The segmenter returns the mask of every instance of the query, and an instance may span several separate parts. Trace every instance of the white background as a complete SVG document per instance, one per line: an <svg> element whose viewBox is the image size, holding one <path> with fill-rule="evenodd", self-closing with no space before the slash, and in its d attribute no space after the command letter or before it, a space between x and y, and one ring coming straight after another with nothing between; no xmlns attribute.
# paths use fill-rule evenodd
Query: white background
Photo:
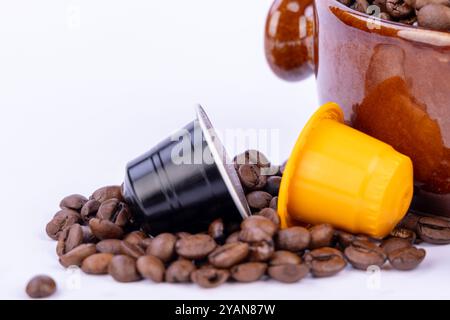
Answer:
<svg viewBox="0 0 450 320"><path fill-rule="evenodd" d="M266 64L263 49L263 32L266 15L272 0L194 0L150 1L140 0L120 1L79 0L29 1L17 0L0 2L0 127L1 219L0 298L25 298L24 288L28 279L36 274L49 274L57 280L60 289L54 298L63 299L95 298L156 299L232 299L389 298L450 298L450 247L429 247L427 259L417 271L403 273L386 269L374 277L348 268L337 277L317 280L309 278L295 285L283 285L270 281L247 285L229 284L215 290L202 290L192 285L155 285L147 281L134 284L119 284L107 277L80 275L79 289L69 288L75 278L59 265L55 252L55 243L47 238L44 229L47 222L57 210L60 199L67 194L78 193L88 195L99 186L121 183L126 162L145 151L172 132L194 119L193 104L202 103L218 129L232 128L279 129L282 142L279 151L266 150L272 158L285 159L304 123L318 105L313 78L301 83L286 83L276 78ZM228 150L232 153L242 150Z"/></svg>

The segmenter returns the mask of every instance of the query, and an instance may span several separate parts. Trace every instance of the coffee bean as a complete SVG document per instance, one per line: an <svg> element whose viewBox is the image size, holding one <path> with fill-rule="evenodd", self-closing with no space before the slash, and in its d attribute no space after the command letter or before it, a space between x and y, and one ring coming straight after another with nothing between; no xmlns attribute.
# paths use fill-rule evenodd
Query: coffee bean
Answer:
<svg viewBox="0 0 450 320"><path fill-rule="evenodd" d="M271 208L265 208L258 212L257 215L260 216L264 217L268 219L279 229L281 222L280 223L280 218L276 210L275 210Z"/></svg>
<svg viewBox="0 0 450 320"><path fill-rule="evenodd" d="M89 220L95 217L96 217L98 210L100 207L101 203L95 200L88 200L84 205L81 210L81 217L84 222L89 222Z"/></svg>
<svg viewBox="0 0 450 320"><path fill-rule="evenodd" d="M416 231L418 223L421 217L417 215L412 213L408 213L402 220L399 224L398 227L399 228L406 229L414 231Z"/></svg>
<svg viewBox="0 0 450 320"><path fill-rule="evenodd" d="M332 244L334 236L334 229L331 225L327 224L320 224L322 225L317 225L313 227L309 230L311 237L310 245L310 249L315 249L323 247L328 247Z"/></svg>
<svg viewBox="0 0 450 320"><path fill-rule="evenodd" d="M195 271L196 269L195 265L191 261L184 259L180 259L173 262L168 268L166 272L165 278L167 282L172 283L186 283L190 282L191 277L191 273Z"/></svg>
<svg viewBox="0 0 450 320"><path fill-rule="evenodd" d="M249 243L249 261L254 262L264 262L268 260L272 257L273 254L275 249L274 246L274 242L271 240L266 241L266 240L264 241Z"/></svg>
<svg viewBox="0 0 450 320"><path fill-rule="evenodd" d="M220 268L230 268L235 265L240 263L248 256L249 252L249 245L246 243L238 242L224 245L215 249L208 257L208 261L215 267Z"/></svg>
<svg viewBox="0 0 450 320"><path fill-rule="evenodd" d="M407 240L411 243L414 243L416 239L416 234L414 231L402 228L395 228L395 229L391 231L390 236L393 237Z"/></svg>
<svg viewBox="0 0 450 320"><path fill-rule="evenodd" d="M241 231L239 235L239 240L243 242L253 242L266 241L270 241L272 240L272 236L271 236L262 229L258 228L248 228L241 230Z"/></svg>
<svg viewBox="0 0 450 320"><path fill-rule="evenodd" d="M280 282L285 283L295 283L299 281L307 276L309 272L309 267L305 264L286 264L284 265L270 266L268 269L268 273L271 278Z"/></svg>
<svg viewBox="0 0 450 320"><path fill-rule="evenodd" d="M75 194L74 194L64 198L60 203L60 208L63 209L68 208L66 209L71 209L76 211L80 211L81 209L88 200L88 199L81 195Z"/></svg>
<svg viewBox="0 0 450 320"><path fill-rule="evenodd" d="M267 234L267 236L262 239L258 239L250 240L251 241L258 241L265 240L268 236L268 238L272 238L274 235L278 230L278 226L270 220L268 218L261 216L255 215L250 217L249 217L244 220L241 225L241 228L243 231L248 230L258 229L263 231L263 232Z"/></svg>
<svg viewBox="0 0 450 320"><path fill-rule="evenodd" d="M311 240L311 235L309 231L305 228L296 226L279 231L278 235L276 239L276 245L278 249L291 251L295 252L304 250L308 248L310 244Z"/></svg>
<svg viewBox="0 0 450 320"><path fill-rule="evenodd" d="M232 243L239 242L240 235L240 231L237 231L233 233L227 238L225 243L227 244Z"/></svg>
<svg viewBox="0 0 450 320"><path fill-rule="evenodd" d="M269 207L271 201L273 197L269 193L262 191L254 191L246 195L248 203L251 209L255 211L259 211L265 208Z"/></svg>
<svg viewBox="0 0 450 320"><path fill-rule="evenodd" d="M450 31L450 8L446 6L438 4L428 4L419 10L417 14L418 22L420 26L431 29L436 30L446 31Z"/></svg>
<svg viewBox="0 0 450 320"><path fill-rule="evenodd" d="M412 243L408 240L400 238L390 238L383 240L383 241L380 247L383 249L386 255L398 249L402 249L412 247Z"/></svg>
<svg viewBox="0 0 450 320"><path fill-rule="evenodd" d="M411 247L400 248L396 250L392 251L388 254L388 258L390 263L395 269L400 270L406 271L414 269L425 259L426 253L424 249L419 249L415 247L409 246Z"/></svg>
<svg viewBox="0 0 450 320"><path fill-rule="evenodd" d="M51 278L47 276L43 275L39 275L32 278L28 283L26 287L26 292L30 298L45 298L50 296L55 293L57 287L55 281Z"/></svg>
<svg viewBox="0 0 450 320"><path fill-rule="evenodd" d="M261 174L261 168L256 165L245 164L240 166L238 170L238 175L240 179L242 185L246 190L253 191L260 190L266 187L267 181L267 176Z"/></svg>
<svg viewBox="0 0 450 320"><path fill-rule="evenodd" d="M231 274L232 278L239 282L248 283L257 281L261 279L264 275L267 269L267 264L258 262L249 262L234 266L231 270Z"/></svg>
<svg viewBox="0 0 450 320"><path fill-rule="evenodd" d="M387 0L386 3L386 8L387 12L391 17L399 19L406 18L412 14L414 13L413 8L409 5L403 0Z"/></svg>
<svg viewBox="0 0 450 320"><path fill-rule="evenodd" d="M210 225L208 229L208 234L218 243L222 243L225 239L225 227L222 219L218 219L214 220Z"/></svg>
<svg viewBox="0 0 450 320"><path fill-rule="evenodd" d="M189 259L202 259L208 256L217 246L214 240L209 235L201 234L196 234L180 239L176 243L175 248L178 255L184 258Z"/></svg>
<svg viewBox="0 0 450 320"><path fill-rule="evenodd" d="M97 190L91 195L90 199L96 200L101 203L110 199L114 198L120 200L118 201L122 201L124 200L122 195L121 186L107 186L101 188Z"/></svg>
<svg viewBox="0 0 450 320"><path fill-rule="evenodd" d="M345 249L345 255L353 267L357 269L364 270L371 266L376 266L380 267L384 264L386 260L386 256L382 248L375 244L369 241L365 241L355 240L350 246Z"/></svg>
<svg viewBox="0 0 450 320"><path fill-rule="evenodd" d="M56 250L58 256L62 256L76 247L82 244L84 237L82 228L79 224L75 224L68 228L67 228L62 232L60 234L57 245Z"/></svg>
<svg viewBox="0 0 450 320"><path fill-rule="evenodd" d="M153 239L148 245L146 250L146 254L155 256L161 260L165 263L170 262L175 256L175 245L178 239L174 235L167 233L162 233Z"/></svg>
<svg viewBox="0 0 450 320"><path fill-rule="evenodd" d="M71 226L76 223L80 222L80 214L74 210L68 209L62 209L61 211L57 212L53 218L46 226L46 232L48 236L54 240L58 240L60 233L65 229Z"/></svg>
<svg viewBox="0 0 450 320"><path fill-rule="evenodd" d="M124 255L118 255L113 257L108 267L108 272L113 278L115 280L119 282L133 282L137 281L141 279L140 275L138 273L136 266L136 260L128 256Z"/></svg>
<svg viewBox="0 0 450 320"><path fill-rule="evenodd" d="M83 260L81 267L82 271L88 274L99 275L107 274L108 272L108 268L109 264L114 256L113 254L107 253L98 253L90 256Z"/></svg>
<svg viewBox="0 0 450 320"><path fill-rule="evenodd" d="M278 197L273 197L269 204L269 208L273 209L274 210L278 210Z"/></svg>
<svg viewBox="0 0 450 320"><path fill-rule="evenodd" d="M185 238L190 236L193 234L186 232L179 232L174 235L178 238L176 239L180 239Z"/></svg>
<svg viewBox="0 0 450 320"><path fill-rule="evenodd" d="M305 255L305 261L311 268L311 272L314 277L329 277L334 275L338 273L345 268L347 264L343 255L339 250L333 248L327 247L321 247L323 248L313 250Z"/></svg>
<svg viewBox="0 0 450 320"><path fill-rule="evenodd" d="M96 244L96 248L98 252L103 253L110 253L114 255L117 255L121 253L121 240L113 239L107 239L101 241Z"/></svg>
<svg viewBox="0 0 450 320"><path fill-rule="evenodd" d="M210 268L202 268L204 269L199 269L191 273L191 280L195 283L201 287L206 288L214 288L219 286L225 283L228 279L230 275L229 271L220 269Z"/></svg>
<svg viewBox="0 0 450 320"><path fill-rule="evenodd" d="M266 156L262 153L256 150L248 150L243 153L239 155L234 158L234 162L237 169L241 166L244 165L256 165L261 168L268 168L270 167L270 163Z"/></svg>
<svg viewBox="0 0 450 320"><path fill-rule="evenodd" d="M146 255L148 256L142 256L138 259L136 263L137 269L141 276L154 282L159 283L164 281L165 266L161 260L154 256Z"/></svg>
<svg viewBox="0 0 450 320"><path fill-rule="evenodd" d="M270 266L276 266L290 264L299 264L303 263L301 257L296 254L293 253L288 251L281 250L279 251L275 251L270 260Z"/></svg>
<svg viewBox="0 0 450 320"><path fill-rule="evenodd" d="M125 203L121 202L117 199L110 199L103 202L99 208L96 217L102 220L108 220L120 227L126 227L130 223L131 215L128 207Z"/></svg>
<svg viewBox="0 0 450 320"><path fill-rule="evenodd" d="M152 241L153 241L153 238L146 238L141 241L140 245L145 251L150 246Z"/></svg>
<svg viewBox="0 0 450 320"><path fill-rule="evenodd" d="M136 244L134 244L124 241L122 241L120 245L121 246L120 251L121 249L121 254L129 256L135 259L137 259L145 254L145 252L143 248Z"/></svg>
<svg viewBox="0 0 450 320"><path fill-rule="evenodd" d="M70 266L79 266L82 264L83 260L92 255L96 253L96 245L92 244L81 244L75 248L60 257L59 260L60 264L67 268Z"/></svg>
<svg viewBox="0 0 450 320"><path fill-rule="evenodd" d="M417 231L420 238L426 242L434 244L450 244L450 221L445 220L440 218L432 217L423 217L419 219L417 227Z"/></svg>
<svg viewBox="0 0 450 320"><path fill-rule="evenodd" d="M130 244L139 245L141 244L143 240L147 239L148 237L144 232L140 231L134 231L129 233L124 237L123 241L130 243Z"/></svg>
<svg viewBox="0 0 450 320"><path fill-rule="evenodd" d="M103 220L95 218L94 218L89 221L89 225L93 234L99 239L101 240L108 239L119 239L123 237L123 229L119 226L108 220Z"/></svg>
<svg viewBox="0 0 450 320"><path fill-rule="evenodd" d="M267 179L267 183L265 189L268 193L275 197L276 196L278 196L281 182L281 177L277 176L272 176L268 178Z"/></svg>
<svg viewBox="0 0 450 320"><path fill-rule="evenodd" d="M340 247L340 248L344 249L349 246L350 246L353 241L355 240L355 236L353 234L340 230L336 230L335 232L335 236Z"/></svg>

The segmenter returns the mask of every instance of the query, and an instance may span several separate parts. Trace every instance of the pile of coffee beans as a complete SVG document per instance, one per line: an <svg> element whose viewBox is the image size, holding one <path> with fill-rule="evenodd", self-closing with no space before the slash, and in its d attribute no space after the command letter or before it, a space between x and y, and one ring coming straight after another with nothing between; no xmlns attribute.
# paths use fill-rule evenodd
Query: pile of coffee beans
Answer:
<svg viewBox="0 0 450 320"><path fill-rule="evenodd" d="M225 223L222 219L214 220L204 233L194 234L183 232L172 234L167 232L152 238L140 230L133 218L133 214L122 196L121 186L109 186L98 189L89 198L79 195L70 195L61 201L59 210L47 225L46 230L49 237L57 241L56 252L62 267L79 266L84 273L94 275L108 274L117 282L131 282L148 279L156 283L194 283L204 288L214 288L228 281L247 283L271 278L282 283L295 283L308 276L319 278L335 276L349 264L357 269L364 270L372 266L382 267L388 260L392 268L399 270L413 270L425 259L425 250L414 246L423 241L436 244L450 244L450 221L440 218L418 216L410 213L385 240L372 239L364 235L354 235L334 228L327 224L312 226L296 226L281 230L279 216L277 212L277 198L284 166L272 166L264 155L256 151L248 151L235 158L235 167L244 188L253 215L239 224ZM32 279L25 290L31 298L47 297L56 291L56 284L50 277L39 276Z"/></svg>
<svg viewBox="0 0 450 320"><path fill-rule="evenodd" d="M418 26L434 30L446 31L450 31L450 0L337 0L340 2L360 12L369 14L371 15L379 11L381 19L412 25ZM380 10L374 10L372 6L377 6Z"/></svg>

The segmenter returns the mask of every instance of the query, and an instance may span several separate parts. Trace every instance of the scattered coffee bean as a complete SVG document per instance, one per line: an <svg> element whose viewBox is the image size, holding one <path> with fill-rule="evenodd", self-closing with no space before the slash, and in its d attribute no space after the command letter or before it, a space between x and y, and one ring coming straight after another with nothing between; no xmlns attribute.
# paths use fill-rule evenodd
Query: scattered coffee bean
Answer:
<svg viewBox="0 0 450 320"><path fill-rule="evenodd" d="M165 278L167 282L172 283L186 283L190 282L191 277L191 273L195 271L196 269L195 265L189 260L184 259L180 259L173 262L168 268L166 272Z"/></svg>
<svg viewBox="0 0 450 320"><path fill-rule="evenodd" d="M149 255L145 255L147 256L142 256L138 259L136 263L137 269L141 276L154 282L158 283L163 282L164 279L165 267L162 261L156 257Z"/></svg>
<svg viewBox="0 0 450 320"><path fill-rule="evenodd" d="M295 252L304 250L308 248L310 244L311 240L311 235L309 231L305 228L301 227L292 227L279 231L276 241L276 245L278 249L291 251Z"/></svg>
<svg viewBox="0 0 450 320"><path fill-rule="evenodd" d="M380 247L383 249L386 255L390 255L388 254L398 249L402 249L412 247L412 242L406 239L398 238L389 238L384 240L383 241Z"/></svg>
<svg viewBox="0 0 450 320"><path fill-rule="evenodd" d="M417 229L418 223L421 217L417 215L412 213L408 213L402 220L402 221L399 223L398 228L407 229L412 231L416 231Z"/></svg>
<svg viewBox="0 0 450 320"><path fill-rule="evenodd" d="M124 255L118 255L113 257L108 267L108 272L116 281L121 282L133 282L137 281L141 279L140 275L138 273L136 266L136 260L128 256Z"/></svg>
<svg viewBox="0 0 450 320"><path fill-rule="evenodd" d="M270 266L275 266L289 264L299 264L303 263L301 257L296 254L293 253L288 251L281 250L279 251L275 251L270 260Z"/></svg>
<svg viewBox="0 0 450 320"><path fill-rule="evenodd" d="M140 231L134 231L129 233L122 239L126 242L137 245L140 245L144 240L148 238L148 237L144 232Z"/></svg>
<svg viewBox="0 0 450 320"><path fill-rule="evenodd" d="M163 233L152 239L152 240L148 245L146 250L146 254L155 256L161 260L165 263L170 262L174 258L175 254L175 245L178 239L174 235L167 233Z"/></svg>
<svg viewBox="0 0 450 320"><path fill-rule="evenodd" d="M268 269L268 273L271 278L280 282L287 283L295 283L299 281L307 276L309 272L309 267L305 264L286 264L284 265L270 266Z"/></svg>
<svg viewBox="0 0 450 320"><path fill-rule="evenodd" d="M235 265L240 263L248 256L249 252L249 246L247 243L239 242L234 243L226 244L222 246L215 249L208 257L208 261L215 267L224 269L226 268L230 268Z"/></svg>
<svg viewBox="0 0 450 320"><path fill-rule="evenodd" d="M70 266L81 266L82 263L84 259L96 253L96 245L92 244L82 244L73 249L59 258L60 264L67 268Z"/></svg>
<svg viewBox="0 0 450 320"><path fill-rule="evenodd" d="M423 217L419 219L417 227L417 231L420 238L426 242L434 244L450 244L450 222L444 219L433 217Z"/></svg>
<svg viewBox="0 0 450 320"><path fill-rule="evenodd" d="M414 243L416 239L416 233L413 231L408 229L400 228L395 228L392 232L391 230L390 236L393 237L407 240L411 243Z"/></svg>
<svg viewBox="0 0 450 320"><path fill-rule="evenodd" d="M273 209L274 210L278 210L278 197L273 197L269 204L269 208Z"/></svg>
<svg viewBox="0 0 450 320"><path fill-rule="evenodd" d="M153 240L153 238L146 238L141 241L140 246L145 250L147 250Z"/></svg>
<svg viewBox="0 0 450 320"><path fill-rule="evenodd" d="M315 277L329 277L334 275L338 273L346 267L347 263L342 252L336 249L328 247L324 247L322 248L313 250L305 255L305 262L310 266L312 275Z"/></svg>
<svg viewBox="0 0 450 320"><path fill-rule="evenodd" d="M119 226L108 220L103 220L95 218L94 218L89 221L89 228L90 226L92 232L95 236L96 237L101 240L108 239L119 239L123 237L123 229Z"/></svg>
<svg viewBox="0 0 450 320"><path fill-rule="evenodd" d="M183 258L196 260L206 258L217 246L214 240L209 235L201 234L196 234L178 240L175 246L177 254Z"/></svg>
<svg viewBox="0 0 450 320"><path fill-rule="evenodd" d="M234 158L234 162L237 169L242 165L256 165L261 168L268 168L270 167L270 163L266 156L262 153L256 150L248 150L243 153L239 155Z"/></svg>
<svg viewBox="0 0 450 320"><path fill-rule="evenodd" d="M253 230L260 230L268 236L258 237L256 232L255 235L256 239L250 239L247 241L260 241L268 239L273 237L278 230L278 226L267 218L259 215L256 215L249 217L242 222L241 227L242 231Z"/></svg>
<svg viewBox="0 0 450 320"><path fill-rule="evenodd" d="M120 248L121 254L129 256L135 259L137 259L145 254L145 253L144 249L140 246L139 245L130 243L125 241L121 241Z"/></svg>
<svg viewBox="0 0 450 320"><path fill-rule="evenodd" d="M254 191L248 194L247 195L247 200L249 205L251 209L255 211L259 211L265 208L269 207L271 201L273 197L269 193L262 191Z"/></svg>
<svg viewBox="0 0 450 320"><path fill-rule="evenodd" d="M280 218L276 210L275 210L271 208L265 208L258 212L257 215L260 216L264 217L272 221L277 228L277 230L280 226L281 222L280 223Z"/></svg>
<svg viewBox="0 0 450 320"><path fill-rule="evenodd" d="M191 280L195 283L201 287L206 288L214 288L219 286L225 283L229 279L230 274L228 270L217 269L209 267L210 268L205 268L199 269L191 273Z"/></svg>
<svg viewBox="0 0 450 320"><path fill-rule="evenodd" d="M61 256L69 252L76 247L82 244L84 237L82 228L79 224L75 224L70 227L65 229L64 231L60 233L56 249L57 255Z"/></svg>
<svg viewBox="0 0 450 320"><path fill-rule="evenodd" d="M419 25L423 27L435 30L450 31L450 8L446 6L438 4L429 4L418 10L417 17Z"/></svg>
<svg viewBox="0 0 450 320"><path fill-rule="evenodd" d="M266 187L267 181L267 176L261 174L261 168L256 165L245 164L240 166L237 172L243 187L247 190L253 191L260 190Z"/></svg>
<svg viewBox="0 0 450 320"><path fill-rule="evenodd" d="M110 199L103 202L99 208L97 214L96 218L103 220L108 220L120 227L126 227L129 223L131 218L131 214L128 207L125 203L121 202L117 199Z"/></svg>
<svg viewBox="0 0 450 320"><path fill-rule="evenodd" d="M281 182L281 177L277 176L272 176L268 178L267 179L267 183L265 189L268 193L275 197L276 196L278 196Z"/></svg>
<svg viewBox="0 0 450 320"><path fill-rule="evenodd" d="M89 220L95 217L96 217L98 211L100 207L101 203L96 200L90 200L85 203L81 210L81 217L84 222L89 222Z"/></svg>
<svg viewBox="0 0 450 320"><path fill-rule="evenodd" d="M231 270L231 274L232 278L239 282L248 283L257 281L261 279L264 275L267 269L267 264L258 262L248 262L250 263L245 263L234 266Z"/></svg>
<svg viewBox="0 0 450 320"><path fill-rule="evenodd" d="M309 230L311 237L310 246L309 244L310 249L315 249L323 247L328 247L332 244L335 232L333 227L331 225L327 224L320 224L322 225L317 225L313 227Z"/></svg>
<svg viewBox="0 0 450 320"><path fill-rule="evenodd" d="M122 191L121 190L121 186L107 186L99 189L94 192L90 198L91 199L95 200L101 203L110 199L114 198L120 200L118 201L123 201Z"/></svg>
<svg viewBox="0 0 450 320"><path fill-rule="evenodd" d="M240 237L240 231L237 231L233 233L227 238L225 243L227 244L232 243L238 242Z"/></svg>
<svg viewBox="0 0 450 320"><path fill-rule="evenodd" d="M424 249L419 249L415 247L409 246L411 247L400 248L396 250L392 251L388 254L388 258L390 263L395 269L400 270L406 271L414 269L425 259L426 253Z"/></svg>
<svg viewBox="0 0 450 320"><path fill-rule="evenodd" d="M208 234L218 243L223 243L225 239L225 227L222 219L218 218L220 219L217 219L211 223L208 229Z"/></svg>
<svg viewBox="0 0 450 320"><path fill-rule="evenodd" d="M275 250L274 242L272 240L266 241L267 240L263 241L255 242L249 244L249 261L254 262L264 262L270 259L272 256Z"/></svg>
<svg viewBox="0 0 450 320"><path fill-rule="evenodd" d="M81 209L85 204L88 200L88 199L81 195L75 194L74 194L64 198L60 203L60 208L63 209L68 208L66 209L71 209L76 211L80 211Z"/></svg>
<svg viewBox="0 0 450 320"><path fill-rule="evenodd" d="M117 255L121 253L121 240L113 239L108 239L100 241L96 245L96 250L101 253L109 253L115 255Z"/></svg>
<svg viewBox="0 0 450 320"><path fill-rule="evenodd" d="M28 283L26 287L26 292L30 298L45 298L50 296L55 293L56 289L56 285L55 281L51 278L47 276L43 275L39 275L32 278Z"/></svg>
<svg viewBox="0 0 450 320"><path fill-rule="evenodd" d="M54 240L58 240L60 233L65 229L80 221L80 214L74 210L68 209L63 209L54 215L52 220L47 224L46 229L47 235Z"/></svg>
<svg viewBox="0 0 450 320"><path fill-rule="evenodd" d="M371 266L376 266L380 267L384 264L386 260L386 256L382 248L381 248L376 244L372 242L368 241L364 241L356 240L350 246L345 249L345 255L353 267L357 269L364 270Z"/></svg>
<svg viewBox="0 0 450 320"><path fill-rule="evenodd" d="M81 267L82 271L88 274L98 275L107 274L108 272L108 267L114 255L109 253L98 253L90 256L83 260Z"/></svg>

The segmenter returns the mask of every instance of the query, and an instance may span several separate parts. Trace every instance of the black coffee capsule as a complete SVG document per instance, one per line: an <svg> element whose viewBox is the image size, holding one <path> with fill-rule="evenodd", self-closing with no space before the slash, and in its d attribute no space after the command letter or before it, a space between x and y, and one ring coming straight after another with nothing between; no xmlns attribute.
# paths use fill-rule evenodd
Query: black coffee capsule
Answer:
<svg viewBox="0 0 450 320"><path fill-rule="evenodd" d="M197 119L143 155L128 163L124 185L124 196L134 210L137 220L146 232L155 235L164 232L175 232L182 231L193 232L204 231L211 222L220 216L226 221L239 221L251 214L236 171L202 107L197 106Z"/></svg>

